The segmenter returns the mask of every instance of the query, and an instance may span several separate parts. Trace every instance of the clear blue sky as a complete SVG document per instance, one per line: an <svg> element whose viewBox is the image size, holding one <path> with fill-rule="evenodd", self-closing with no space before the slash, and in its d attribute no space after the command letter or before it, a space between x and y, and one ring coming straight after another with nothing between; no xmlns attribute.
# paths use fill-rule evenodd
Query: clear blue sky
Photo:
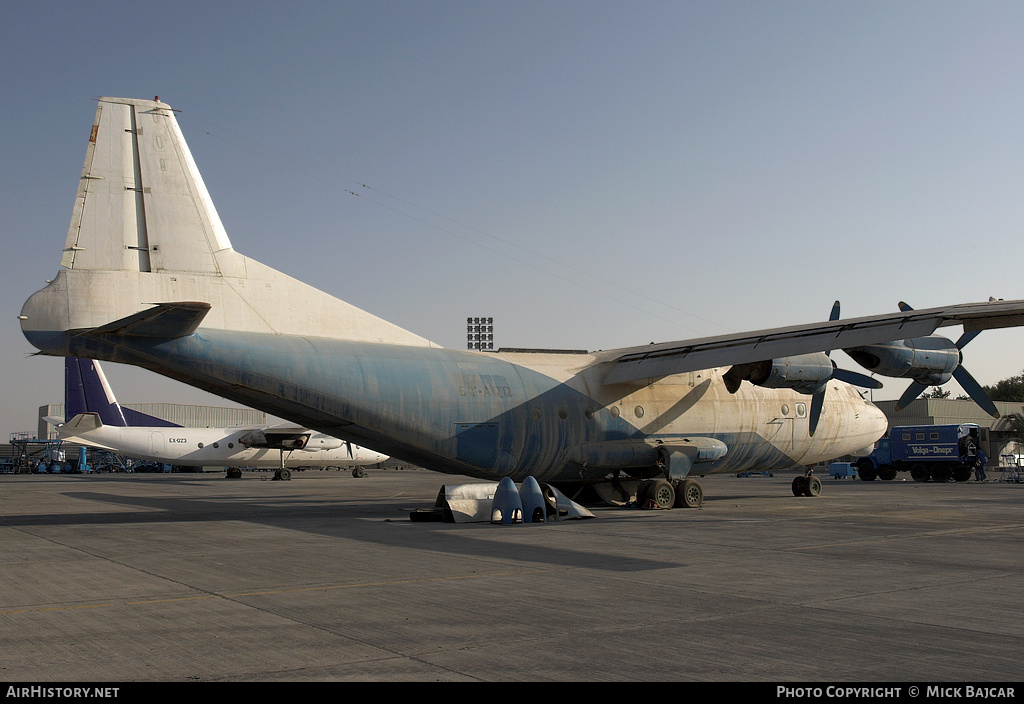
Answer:
<svg viewBox="0 0 1024 704"><path fill-rule="evenodd" d="M0 4L0 60L4 66L0 140L3 333L0 337L0 435L34 429L37 406L62 400L62 360L34 356L15 319L25 299L56 274L98 95L163 99L180 111L179 122L236 249L447 347L463 347L465 316L493 315L501 346L603 349L825 319L835 298L849 317L893 310L901 299L919 307L1024 295L1024 2L528 2L374 2L8 2ZM987 332L966 348L966 366L984 384L1024 370L1024 331ZM109 364L106 370L123 402L223 402L144 371ZM907 382L892 380L878 397L897 398Z"/></svg>

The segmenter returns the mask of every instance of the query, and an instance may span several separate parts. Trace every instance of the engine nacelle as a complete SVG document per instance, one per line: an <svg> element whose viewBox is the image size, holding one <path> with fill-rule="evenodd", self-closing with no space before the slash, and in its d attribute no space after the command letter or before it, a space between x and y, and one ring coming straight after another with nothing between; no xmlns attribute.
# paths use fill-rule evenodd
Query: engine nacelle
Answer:
<svg viewBox="0 0 1024 704"><path fill-rule="evenodd" d="M722 377L730 393L736 393L742 381L748 381L754 385L770 388L789 388L805 394L812 394L833 376L835 366L825 352L818 352L732 366Z"/></svg>
<svg viewBox="0 0 1024 704"><path fill-rule="evenodd" d="M306 446L307 450L328 450L341 448L345 445L345 441L339 439L331 436L320 434L316 434L311 437Z"/></svg>
<svg viewBox="0 0 1024 704"><path fill-rule="evenodd" d="M941 385L949 381L961 360L961 352L952 341L942 336L934 335L848 349L843 350L859 364L870 371L885 376L912 379L926 385Z"/></svg>
<svg viewBox="0 0 1024 704"><path fill-rule="evenodd" d="M304 449L311 434L291 431L278 431L267 429L265 430L253 430L239 437L239 442L247 447L279 449Z"/></svg>

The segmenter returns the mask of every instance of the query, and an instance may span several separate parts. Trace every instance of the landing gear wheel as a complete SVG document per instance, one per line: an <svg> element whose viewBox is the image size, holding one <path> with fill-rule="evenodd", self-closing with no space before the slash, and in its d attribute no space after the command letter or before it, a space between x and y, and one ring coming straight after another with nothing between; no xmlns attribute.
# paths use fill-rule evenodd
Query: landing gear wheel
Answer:
<svg viewBox="0 0 1024 704"><path fill-rule="evenodd" d="M676 500L676 493L674 488L671 483L662 479L654 481L647 494L648 498L654 501L658 508L663 509L672 508Z"/></svg>
<svg viewBox="0 0 1024 704"><path fill-rule="evenodd" d="M804 476L798 476L793 480L792 489L794 496L803 496L806 494L808 482L808 478Z"/></svg>
<svg viewBox="0 0 1024 704"><path fill-rule="evenodd" d="M636 495L636 506L642 509L646 502L649 488L650 488L653 482L641 480L637 486Z"/></svg>
<svg viewBox="0 0 1024 704"><path fill-rule="evenodd" d="M365 470L361 467L356 467L352 469L352 476L355 478L362 478L366 476Z"/></svg>
<svg viewBox="0 0 1024 704"><path fill-rule="evenodd" d="M241 478L242 474L241 468L237 467L229 467L226 471L226 478L237 479Z"/></svg>
<svg viewBox="0 0 1024 704"><path fill-rule="evenodd" d="M820 495L822 488L820 480L814 476L805 477L804 495L808 497L816 497Z"/></svg>
<svg viewBox="0 0 1024 704"><path fill-rule="evenodd" d="M290 470L286 468L283 468L275 471L274 479L277 480L287 481L290 480L291 476Z"/></svg>
<svg viewBox="0 0 1024 704"><path fill-rule="evenodd" d="M676 484L676 490L675 507L682 508L700 508L703 500L703 492L699 483L692 479L686 479Z"/></svg>

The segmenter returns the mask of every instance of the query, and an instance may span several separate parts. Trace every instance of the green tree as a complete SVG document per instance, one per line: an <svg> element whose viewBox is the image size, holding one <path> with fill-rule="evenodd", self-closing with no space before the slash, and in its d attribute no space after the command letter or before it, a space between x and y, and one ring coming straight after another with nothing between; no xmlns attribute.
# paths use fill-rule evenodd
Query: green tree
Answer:
<svg viewBox="0 0 1024 704"><path fill-rule="evenodd" d="M936 399L942 399L949 398L952 392L948 390L943 390L937 386L928 391L923 394L921 398Z"/></svg>
<svg viewBox="0 0 1024 704"><path fill-rule="evenodd" d="M995 385L983 387L987 395L994 401L1024 402L1024 371L1022 374L999 381Z"/></svg>

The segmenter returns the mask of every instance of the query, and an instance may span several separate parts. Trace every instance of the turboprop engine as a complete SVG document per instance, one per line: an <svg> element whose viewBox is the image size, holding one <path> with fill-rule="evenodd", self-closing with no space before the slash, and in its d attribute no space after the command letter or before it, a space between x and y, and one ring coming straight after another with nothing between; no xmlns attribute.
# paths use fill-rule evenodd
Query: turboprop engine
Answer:
<svg viewBox="0 0 1024 704"><path fill-rule="evenodd" d="M327 435L316 433L308 441L305 449L310 450L324 450L337 449L349 444L349 452L351 456L351 445L346 441Z"/></svg>
<svg viewBox="0 0 1024 704"><path fill-rule="evenodd" d="M732 366L722 377L729 392L736 393L742 381L748 381L754 385L770 388L789 388L805 394L812 394L834 375L835 366L826 353L820 352L736 365Z"/></svg>
<svg viewBox="0 0 1024 704"><path fill-rule="evenodd" d="M308 441L310 436L309 432L277 431L266 429L264 430L253 430L239 437L239 442L247 447L282 449L303 449Z"/></svg>
<svg viewBox="0 0 1024 704"><path fill-rule="evenodd" d="M843 350L865 368L886 376L909 378L913 381L896 404L897 411L914 401L928 386L944 384L953 377L979 406L996 419L1001 415L982 387L962 365L962 349L981 332L966 329L956 343L942 336L934 335L875 345L852 348ZM901 301L898 307L903 311L913 311L912 307Z"/></svg>
<svg viewBox="0 0 1024 704"><path fill-rule="evenodd" d="M904 408L915 399L929 386L939 386L954 378L974 401L993 417L998 418L1000 414L981 386L962 365L962 348L977 335L976 330L964 333L956 343L944 337L935 335L843 350L852 358L867 369L885 376L909 378L913 381L896 404L896 410Z"/></svg>
<svg viewBox="0 0 1024 704"><path fill-rule="evenodd" d="M812 396L808 430L812 437L815 433L820 418L828 380L834 379L866 388L881 389L881 383L865 375L840 368L830 359L829 352L818 352L732 366L722 377L729 392L736 394L743 380L766 388L790 388L800 393ZM835 301L829 320L837 320L839 316L839 301Z"/></svg>
<svg viewBox="0 0 1024 704"><path fill-rule="evenodd" d="M949 381L961 360L961 352L952 341L944 337L935 335L843 350L859 364L872 372L885 376L912 379L926 385L940 385Z"/></svg>

